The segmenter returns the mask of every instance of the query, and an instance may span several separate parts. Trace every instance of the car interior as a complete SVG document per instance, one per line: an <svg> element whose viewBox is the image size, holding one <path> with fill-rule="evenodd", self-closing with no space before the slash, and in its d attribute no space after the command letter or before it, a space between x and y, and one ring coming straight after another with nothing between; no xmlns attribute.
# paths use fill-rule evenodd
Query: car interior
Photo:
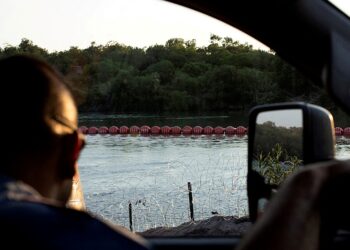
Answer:
<svg viewBox="0 0 350 250"><path fill-rule="evenodd" d="M199 0L166 0L166 2L182 6L215 18L251 36L270 48L270 52L286 61L310 80L310 84L324 88L335 104L348 114L350 113L350 17L341 10L336 1L318 0L292 0L284 1L270 0L266 1L248 0L235 2L220 0L213 1ZM335 149L335 140L334 133L335 125L331 114L321 107L304 102L291 102L260 105L251 110L249 117L247 171L247 186L249 213L249 219L254 224L264 206L289 174L299 167L316 162L334 159ZM211 236L199 235L186 237L178 236L144 236L154 249L203 249L235 249L244 235L236 236ZM268 178L264 176L266 172L261 164L265 159L256 157L259 152L263 153L263 143L259 142L265 136L283 138L271 144L270 150L277 145L291 146L291 150L295 150L293 155L284 155L284 161L288 163L287 170L281 178ZM349 247L350 237L345 228L337 228L342 231L335 235L329 249L344 249ZM281 134L269 134L269 122L276 123L287 114L299 123L288 124ZM285 133L290 134L284 138Z"/></svg>
<svg viewBox="0 0 350 250"><path fill-rule="evenodd" d="M212 16L229 24L245 32L268 46L279 56L295 67L316 84L324 87L332 97L335 103L349 112L350 106L349 85L348 54L350 50L350 21L349 17L328 1L317 0L297 1L248 1L233 3L222 1L211 2L198 0L192 1L175 0L171 2L185 6ZM168 239L153 239L149 239L154 244L156 249L167 249L180 247L186 249L231 249L239 244L239 238L224 239L216 238ZM330 159L334 153L332 149L334 143L332 137L333 123L327 118L316 123L325 125L328 129L315 132L318 136L327 136L328 145L322 153L324 159L316 158L308 162L315 162ZM258 202L254 191L249 191L249 178L252 178L255 184L253 188L264 190L259 184L265 182L248 175L248 191L250 211L250 216L252 220L257 216L256 211ZM346 249L346 234L341 234L330 249ZM254 132L250 129L249 138L250 153L253 150L253 140ZM304 137L303 147L309 148L313 144L318 142L312 142ZM256 115L253 110L251 120L249 128L254 128ZM263 107L263 110L284 109L283 105L276 107ZM304 156L309 157L311 152L304 152ZM304 130L304 136L313 132ZM307 118L316 122L314 117Z"/></svg>

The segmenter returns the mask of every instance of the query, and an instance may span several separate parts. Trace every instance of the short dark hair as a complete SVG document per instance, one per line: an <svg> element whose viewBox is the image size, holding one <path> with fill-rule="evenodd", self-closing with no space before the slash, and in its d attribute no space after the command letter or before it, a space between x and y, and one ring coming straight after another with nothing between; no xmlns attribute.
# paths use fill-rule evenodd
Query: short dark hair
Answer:
<svg viewBox="0 0 350 250"><path fill-rule="evenodd" d="M0 124L0 132L5 148L4 154L8 155L15 153L8 151L15 150L23 150L21 146L33 147L42 145L44 147L48 146L43 144L49 142L50 128L44 119L46 114L54 110L57 103L57 98L60 93L57 84L53 83L55 77L58 81L63 84L65 89L69 90L65 84L62 76L51 66L42 60L32 57L21 55L17 55L0 60L0 107L2 110L1 114L3 118Z"/></svg>

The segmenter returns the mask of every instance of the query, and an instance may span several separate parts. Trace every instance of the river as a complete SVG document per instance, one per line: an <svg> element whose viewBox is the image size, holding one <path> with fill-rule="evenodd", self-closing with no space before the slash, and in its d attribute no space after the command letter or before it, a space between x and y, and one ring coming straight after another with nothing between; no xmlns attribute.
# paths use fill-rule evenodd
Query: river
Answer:
<svg viewBox="0 0 350 250"><path fill-rule="evenodd" d="M94 135L87 137L87 145L83 152L79 161L80 172L87 209L111 221L129 228L129 203L132 207L134 231L140 231L159 226L175 226L190 220L189 205L188 181L192 187L194 214L195 219L204 219L210 217L214 214L242 216L247 215L246 173L247 169L247 136L239 137L233 136L153 136ZM95 116L80 117L80 125L92 126L111 125L161 125L178 126L191 125L231 126L246 125L244 123L225 116L190 117L162 119L158 117L109 117ZM342 159L350 158L350 140L343 137L338 137L336 146L337 158Z"/></svg>

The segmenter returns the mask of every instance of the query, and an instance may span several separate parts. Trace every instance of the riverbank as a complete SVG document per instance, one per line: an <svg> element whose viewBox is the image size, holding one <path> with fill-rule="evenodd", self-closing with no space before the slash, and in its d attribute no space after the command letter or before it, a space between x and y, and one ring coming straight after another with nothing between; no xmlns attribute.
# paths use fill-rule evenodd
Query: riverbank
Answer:
<svg viewBox="0 0 350 250"><path fill-rule="evenodd" d="M240 236L249 230L251 223L247 217L243 217L239 218L232 216L221 216L217 215L205 220L196 221L192 221L184 223L176 227L160 227L149 229L143 232L138 232L141 236L146 237L186 237L209 236L216 236L220 237L225 236Z"/></svg>
<svg viewBox="0 0 350 250"><path fill-rule="evenodd" d="M236 112L221 114L209 114L193 115L189 114L179 115L161 115L139 114L114 114L92 113L83 113L79 114L79 126L98 126L96 127L105 126L134 126L132 125L141 126L145 125L152 126L178 126L182 127L188 125L193 127L196 126L211 126L213 127L220 126L224 127L229 126L248 126L248 111L244 112Z"/></svg>

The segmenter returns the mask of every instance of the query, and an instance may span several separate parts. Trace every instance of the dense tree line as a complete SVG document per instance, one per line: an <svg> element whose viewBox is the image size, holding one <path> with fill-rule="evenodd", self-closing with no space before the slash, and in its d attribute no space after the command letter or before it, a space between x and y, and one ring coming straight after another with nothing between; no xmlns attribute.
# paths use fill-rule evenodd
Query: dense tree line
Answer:
<svg viewBox="0 0 350 250"><path fill-rule="evenodd" d="M292 127L276 126L275 122L268 121L264 123L256 125L254 143L254 158L261 154L265 156L268 155L277 144L281 147L281 151L279 157L278 157L281 161L285 161L290 156L296 157L299 159L304 159L302 154L303 150L303 127Z"/></svg>
<svg viewBox="0 0 350 250"><path fill-rule="evenodd" d="M49 52L24 38L18 46L6 46L0 49L0 57L21 53L34 55L47 60L63 73L72 89L78 103L80 111L166 113L173 113L186 112L193 113L216 112L226 112L238 110L244 110L258 104L289 101L302 100L322 105L328 108L333 108L330 101L321 88L311 84L301 75L272 52L254 50L249 44L242 44L228 37L222 38L216 35L212 35L210 44L205 47L197 47L195 40L186 41L179 38L169 39L165 45L156 45L141 49L112 42L105 45L97 45L93 42L88 48L82 49L73 47L65 51Z"/></svg>
<svg viewBox="0 0 350 250"><path fill-rule="evenodd" d="M254 142L253 153L253 168L265 178L265 182L268 184L278 185L282 183L288 175L289 175L302 165L303 159L303 127L292 127L276 126L275 122L268 121L264 123L256 125Z"/></svg>

